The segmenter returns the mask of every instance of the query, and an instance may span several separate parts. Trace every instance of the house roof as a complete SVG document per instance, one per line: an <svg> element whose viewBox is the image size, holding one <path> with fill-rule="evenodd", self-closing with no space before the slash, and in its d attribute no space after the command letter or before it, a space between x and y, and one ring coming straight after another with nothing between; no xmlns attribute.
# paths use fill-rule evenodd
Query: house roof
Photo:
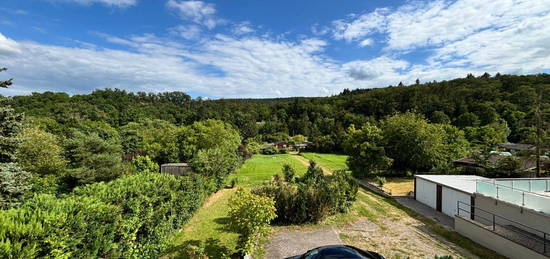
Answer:
<svg viewBox="0 0 550 259"><path fill-rule="evenodd" d="M476 192L476 180L489 180L489 178L473 175L415 175L416 178L420 178L438 184L469 194L472 194Z"/></svg>
<svg viewBox="0 0 550 259"><path fill-rule="evenodd" d="M531 150L535 148L535 146L530 144L524 144L505 142L507 143L500 143L499 142L498 147L511 150L515 150L519 151L526 150Z"/></svg>
<svg viewBox="0 0 550 259"><path fill-rule="evenodd" d="M167 164L162 164L161 167L179 167L177 166L185 167L190 165L187 163L165 163Z"/></svg>
<svg viewBox="0 0 550 259"><path fill-rule="evenodd" d="M521 157L520 160L520 165L519 170L522 171L528 171L532 170L536 168L536 159L533 157ZM454 161L453 163L457 165L473 166L478 167L483 167L477 163L475 159L470 157L465 157L467 158L462 158ZM491 155L488 159L489 163L496 163L502 159L506 158L508 156L498 155ZM550 162L546 161L542 161L541 165L544 169L545 168L550 165Z"/></svg>

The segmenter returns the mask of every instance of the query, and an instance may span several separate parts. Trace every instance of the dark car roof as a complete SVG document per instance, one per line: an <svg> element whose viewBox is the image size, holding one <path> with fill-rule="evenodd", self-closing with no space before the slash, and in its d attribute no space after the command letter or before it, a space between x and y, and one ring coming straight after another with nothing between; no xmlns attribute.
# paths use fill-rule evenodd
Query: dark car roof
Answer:
<svg viewBox="0 0 550 259"><path fill-rule="evenodd" d="M344 259L342 258L351 259L373 259L384 258L380 256L380 255L365 251L359 249L351 246L339 245L329 245L325 246L319 247L314 250L319 251L319 255L324 259Z"/></svg>

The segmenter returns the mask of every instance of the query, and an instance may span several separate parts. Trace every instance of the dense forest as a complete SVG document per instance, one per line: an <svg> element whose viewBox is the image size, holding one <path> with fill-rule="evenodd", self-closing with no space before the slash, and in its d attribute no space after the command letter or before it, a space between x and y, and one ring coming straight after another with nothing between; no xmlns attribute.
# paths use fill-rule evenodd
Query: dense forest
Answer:
<svg viewBox="0 0 550 259"><path fill-rule="evenodd" d="M357 126L369 122L375 122L389 115L410 111L422 114L432 123L448 123L461 129L489 125L493 123L505 123L509 130L508 138L509 142L532 143L535 123L535 101L540 98L544 107L550 103L548 92L550 85L550 75L545 74L522 76L498 74L494 76L485 74L479 77L469 75L465 78L405 86L401 84L377 89L344 90L341 94L331 97L307 98L259 99L226 99L214 100L192 99L189 95L180 92L158 93L130 93L116 89L97 90L90 94L70 96L64 93L35 93L31 95L13 97L9 102L15 110L48 126L50 131L63 132L68 128L80 125L84 122L104 122L114 129L118 129L132 122L142 122L148 119L159 119L175 125L189 125L196 121L211 119L221 120L236 127L244 140L253 138L265 141L284 140L285 136L304 135L311 141L317 151L333 152L342 150L342 138L347 128L353 124Z"/></svg>
<svg viewBox="0 0 550 259"><path fill-rule="evenodd" d="M182 92L153 93L132 93L116 89L97 90L89 94L71 96L65 93L43 92L26 96L0 97L0 257L85 257L156 257L167 247L163 239L186 222L209 194L223 188L228 176L264 143L282 141L309 140L309 149L320 152L349 154L348 166L356 176L366 176L391 169L398 172L428 170L449 173L449 162L467 154L471 149L490 150L496 143L507 141L534 144L538 140L548 144L550 104L550 74L519 76L485 74L479 77L471 76L447 81L369 89L345 90L337 96L313 98L253 99L224 99L216 100L194 99ZM190 162L194 174L178 177L157 173L161 164L170 162ZM2 81L0 87L10 87L11 81ZM65 218L63 222L52 219Z"/></svg>

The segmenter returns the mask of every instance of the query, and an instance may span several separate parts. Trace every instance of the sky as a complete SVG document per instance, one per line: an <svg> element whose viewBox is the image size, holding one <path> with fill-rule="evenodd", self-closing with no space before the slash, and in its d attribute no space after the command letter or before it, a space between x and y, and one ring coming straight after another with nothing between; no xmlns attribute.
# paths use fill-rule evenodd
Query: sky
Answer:
<svg viewBox="0 0 550 259"><path fill-rule="evenodd" d="M413 84L417 78L421 82L447 80L472 74L494 73L521 74L550 73L550 0L427 0L423 1L351 0L342 1L324 0L229 0L207 1L163 0L2 0L0 7L0 67L9 68L0 74L0 79L14 78L14 83L9 89L0 89L0 95L18 95L49 91L85 94L97 89L116 88L134 92L184 91L193 97L222 98L265 98L297 96L328 96L340 93L343 89L374 88L402 83Z"/></svg>

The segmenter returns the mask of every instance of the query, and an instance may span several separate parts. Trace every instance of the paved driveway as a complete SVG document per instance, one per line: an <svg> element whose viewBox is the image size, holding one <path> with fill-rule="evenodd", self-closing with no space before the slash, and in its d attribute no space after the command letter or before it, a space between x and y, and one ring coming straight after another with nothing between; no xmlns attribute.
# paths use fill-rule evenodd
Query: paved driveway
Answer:
<svg viewBox="0 0 550 259"><path fill-rule="evenodd" d="M288 257L302 254L309 250L321 246L326 245L343 244L335 230L331 227L326 227L308 231L300 230L287 230L276 233L272 235L268 242L264 247L266 252L265 258L274 259L286 258Z"/></svg>

